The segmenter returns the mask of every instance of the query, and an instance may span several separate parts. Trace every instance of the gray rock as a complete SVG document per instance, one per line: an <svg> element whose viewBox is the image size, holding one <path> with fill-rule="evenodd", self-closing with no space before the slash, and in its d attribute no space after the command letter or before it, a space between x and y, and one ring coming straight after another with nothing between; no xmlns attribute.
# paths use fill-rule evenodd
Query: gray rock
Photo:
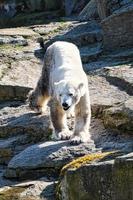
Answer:
<svg viewBox="0 0 133 200"><path fill-rule="evenodd" d="M33 61L30 57L31 60L25 56L25 60L21 60L24 55L22 54L17 54L17 57L16 54L14 59L20 60L18 61L12 61L10 65L8 64L5 69L5 67L3 67L3 72L1 76L0 83L0 100L25 100L27 97L27 95L31 89L35 87L37 82L40 75L41 70L42 66L37 62L34 59Z"/></svg>
<svg viewBox="0 0 133 200"><path fill-rule="evenodd" d="M77 1L78 0L71 0L73 1L69 0L64 0L64 2L65 12L66 16L70 16L72 13L74 7Z"/></svg>
<svg viewBox="0 0 133 200"><path fill-rule="evenodd" d="M127 100L129 97L129 95L125 92L127 91L120 91L118 87L114 85L109 83L106 79L106 78L101 76L95 75L89 75L88 78L89 87L90 91L90 97L92 108L92 113L96 116L102 116L102 113L104 109L114 106L122 102Z"/></svg>
<svg viewBox="0 0 133 200"><path fill-rule="evenodd" d="M98 74L96 73L99 69L101 72L101 69L105 68L109 68L114 67L120 65L126 64L127 63L128 65L129 61L128 59L121 59L123 60L115 59L111 58L111 59L107 57L105 58L101 58L96 61L93 61L83 65L83 67L86 73L89 74ZM103 74L99 73L97 73L101 75Z"/></svg>
<svg viewBox="0 0 133 200"><path fill-rule="evenodd" d="M98 44L91 46L87 47L89 46L82 47L79 49L80 51L81 58L83 63L87 63L91 61L95 60L100 56L102 52L101 43L98 43Z"/></svg>
<svg viewBox="0 0 133 200"><path fill-rule="evenodd" d="M0 45L7 44L16 44L21 46L25 46L29 44L28 43L26 39L25 39L21 36L13 36L15 37L7 36L0 36Z"/></svg>
<svg viewBox="0 0 133 200"><path fill-rule="evenodd" d="M12 159L9 163L5 175L6 177L11 178L27 179L28 178L39 177L45 174L45 175L52 176L58 175L60 168L75 158L97 151L100 151L100 149L103 149L107 151L118 150L124 151L128 152L133 151L133 144L131 139L132 138L125 135L120 135L115 132L105 129L103 125L100 120L96 119L92 119L90 133L94 142L94 143L92 142L87 144L81 144L77 146L71 146L69 141L47 142L39 144L33 145L29 147L14 157ZM96 147L97 148L94 148L94 144L95 143Z"/></svg>
<svg viewBox="0 0 133 200"><path fill-rule="evenodd" d="M9 28L1 29L0 34L0 36L5 37L10 36L14 37L21 36L27 37L25 36L29 37L28 36L32 37L30 36L34 36L39 35L32 30L33 29L22 27L18 27L16 28Z"/></svg>
<svg viewBox="0 0 133 200"><path fill-rule="evenodd" d="M0 139L0 164L2 164L7 165L9 161L10 161L12 157L19 153L29 146L35 142L35 139L31 136L29 136L29 135L25 133L24 135L20 135L4 139Z"/></svg>
<svg viewBox="0 0 133 200"><path fill-rule="evenodd" d="M109 82L113 81L113 84L119 87L123 90L125 90L128 94L132 96L133 94L133 69L130 63L129 65L125 65L116 67L115 69L111 68L108 72L106 76L106 78Z"/></svg>
<svg viewBox="0 0 133 200"><path fill-rule="evenodd" d="M85 46L90 44L94 44L94 43L102 41L102 32L99 25L94 21L89 21L87 22L80 22L82 23L77 22L73 23L70 27L66 29L59 34L51 38L51 40L45 42L45 49L51 44L56 41L66 41L71 42L75 44L80 47L83 46Z"/></svg>
<svg viewBox="0 0 133 200"><path fill-rule="evenodd" d="M0 182L0 194L2 199L16 199L16 198L20 200L22 199L27 200L25 199L39 200L43 199L48 200L53 200L55 199L56 185L56 181L54 180L48 180L47 178L43 177L41 179L34 181L24 181L26 182L11 181L3 179L3 177L1 177ZM2 179L2 183L1 185L1 181Z"/></svg>
<svg viewBox="0 0 133 200"><path fill-rule="evenodd" d="M82 155L88 154L95 151L95 146L93 142L82 144L75 146L70 145L70 142L64 141L54 142L50 141L52 142L47 142L40 144L34 145L26 149L22 152L14 157L9 163L8 167L5 173L5 176L9 178L17 178L24 179L28 177L31 178L40 176L45 174L46 173L48 175L52 173L54 176L58 174L60 169L67 163L73 159Z"/></svg>
<svg viewBox="0 0 133 200"><path fill-rule="evenodd" d="M115 158L117 159L106 158L105 161L95 161L89 164L82 164L79 168L75 169L74 166L69 168L62 175L61 181L60 182L58 188L57 198L64 200L72 199L89 200L95 199L96 200L102 199L107 200L113 200L115 199L120 200L118 199L123 200L127 199L132 200L133 195L132 191L133 181L133 153L118 157Z"/></svg>
<svg viewBox="0 0 133 200"><path fill-rule="evenodd" d="M103 112L103 118L105 127L109 127L113 129L117 129L122 132L129 132L132 136L133 132L133 98L130 98L130 99L126 101L118 106L107 109Z"/></svg>
<svg viewBox="0 0 133 200"><path fill-rule="evenodd" d="M122 48L122 47L126 48L126 47L128 48L133 46L133 36L132 38L133 26L132 20L133 16L133 6L118 12L117 13L110 16L102 21L101 23L103 31L103 37L104 49L109 51Z"/></svg>
<svg viewBox="0 0 133 200"><path fill-rule="evenodd" d="M32 88L25 87L21 86L5 85L0 85L0 100L20 100L24 101L26 99L29 92Z"/></svg>
<svg viewBox="0 0 133 200"><path fill-rule="evenodd" d="M38 141L45 140L49 137L49 133L51 132L50 126L49 117L47 116L48 112L43 115L39 115L29 110L30 109L26 106L28 105L20 105L22 106L12 107L3 107L5 108L1 109L0 116L0 138L7 138L13 136L24 134L28 135L29 140L33 142Z"/></svg>
<svg viewBox="0 0 133 200"><path fill-rule="evenodd" d="M12 157L13 157L16 145L19 146L20 142L21 140L21 142L25 139L27 139L21 136L17 136L19 137L14 137L6 139L7 140L2 140L1 138L0 143L0 164L7 164Z"/></svg>
<svg viewBox="0 0 133 200"><path fill-rule="evenodd" d="M94 19L98 18L98 12L97 7L96 0L90 0L89 2L80 13L79 15L79 19L82 21L83 20L88 21L86 20Z"/></svg>

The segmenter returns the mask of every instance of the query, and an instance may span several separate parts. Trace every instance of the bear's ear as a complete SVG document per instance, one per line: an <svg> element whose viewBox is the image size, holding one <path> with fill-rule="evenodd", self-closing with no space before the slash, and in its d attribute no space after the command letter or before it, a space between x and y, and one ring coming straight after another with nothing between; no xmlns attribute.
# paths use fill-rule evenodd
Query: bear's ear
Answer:
<svg viewBox="0 0 133 200"><path fill-rule="evenodd" d="M79 95L84 96L85 92L85 87L83 83L80 83L79 88L78 86L80 93L81 94Z"/></svg>

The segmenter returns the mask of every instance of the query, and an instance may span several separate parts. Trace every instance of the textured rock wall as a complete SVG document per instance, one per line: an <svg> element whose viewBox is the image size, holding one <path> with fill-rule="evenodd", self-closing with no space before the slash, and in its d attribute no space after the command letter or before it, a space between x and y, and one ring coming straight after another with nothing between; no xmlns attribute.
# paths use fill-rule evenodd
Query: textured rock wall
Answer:
<svg viewBox="0 0 133 200"><path fill-rule="evenodd" d="M77 199L82 200L116 200L132 200L133 194L132 188L133 184L133 172L132 174L133 164L131 162L133 158L133 157L132 153L125 156L121 156L113 160L101 162L94 162L90 164L85 164L80 167L77 169L72 169L72 168L65 172L65 174L61 181L59 185L60 193L61 191L61 197L59 192L58 194L61 200L73 200Z"/></svg>
<svg viewBox="0 0 133 200"><path fill-rule="evenodd" d="M113 13L119 9L122 9L120 8L125 7L131 4L132 4L133 1L131 0L107 0L107 7L109 14L109 15Z"/></svg>
<svg viewBox="0 0 133 200"><path fill-rule="evenodd" d="M128 48L133 46L133 36L132 38L133 30L133 6L132 6L114 14L102 21L101 25L102 25L104 36L103 41L105 50L113 50L123 48Z"/></svg>

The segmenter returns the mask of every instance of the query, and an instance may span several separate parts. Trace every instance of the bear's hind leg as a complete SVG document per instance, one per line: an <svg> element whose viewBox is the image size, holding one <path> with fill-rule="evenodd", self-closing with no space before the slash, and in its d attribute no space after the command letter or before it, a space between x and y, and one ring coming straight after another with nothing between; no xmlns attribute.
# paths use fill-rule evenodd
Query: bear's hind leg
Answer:
<svg viewBox="0 0 133 200"><path fill-rule="evenodd" d="M72 134L72 133L69 129L67 125L67 122L66 115L62 108L56 100L52 101L51 104L50 108L51 114L51 118L54 130L53 133L52 138L56 140L66 140L70 139L70 138Z"/></svg>

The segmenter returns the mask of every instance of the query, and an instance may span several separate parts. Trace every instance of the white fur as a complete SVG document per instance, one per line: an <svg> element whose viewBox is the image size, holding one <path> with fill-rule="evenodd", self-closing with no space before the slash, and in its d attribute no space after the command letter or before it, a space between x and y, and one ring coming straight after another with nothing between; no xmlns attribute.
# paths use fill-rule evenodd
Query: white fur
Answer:
<svg viewBox="0 0 133 200"><path fill-rule="evenodd" d="M50 85L52 88L52 90L55 86L55 84L58 84L62 82L62 81L67 82L71 81L75 86L79 85L82 81L82 79L87 88L88 87L87 83L87 79L82 67L81 59L80 58L80 54L78 49L74 44L66 42L55 42L54 44L50 46L50 48L54 48L53 61L54 59L54 65L53 65L51 70L50 71L50 79L51 84Z"/></svg>
<svg viewBox="0 0 133 200"><path fill-rule="evenodd" d="M61 107L64 102L67 103L70 108L70 110L74 110L75 109L76 114L77 113L75 125L74 136L71 141L74 143L87 142L90 138L89 132L90 120L91 113L90 108L90 103L88 87L88 81L85 73L82 67L82 64L79 51L77 47L74 44L66 42L55 42L54 44L49 47L53 50L52 59L52 66L50 66L50 73L49 96L53 96L59 103ZM63 128L61 132L56 133L56 129L54 133L54 135L53 133L55 139L61 139L70 138L72 134L68 129L69 128ZM77 96L76 97L75 103L73 100L73 96ZM62 124L66 124L66 119L64 123ZM80 111L76 112L76 109ZM68 112L67 110L66 113Z"/></svg>

